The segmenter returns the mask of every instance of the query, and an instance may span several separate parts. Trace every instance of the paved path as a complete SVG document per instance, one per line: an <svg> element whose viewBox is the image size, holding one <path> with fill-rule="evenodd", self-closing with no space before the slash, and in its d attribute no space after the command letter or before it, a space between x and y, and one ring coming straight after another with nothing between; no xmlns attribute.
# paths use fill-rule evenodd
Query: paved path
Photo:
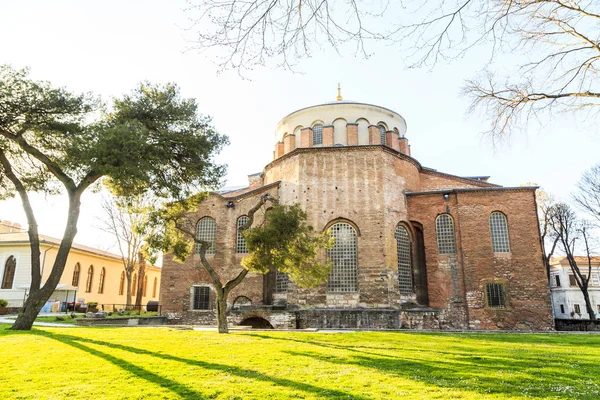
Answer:
<svg viewBox="0 0 600 400"><path fill-rule="evenodd" d="M59 323L41 322L34 322L35 327L36 326L41 326L60 327L64 327L69 328L76 327L76 325L74 324ZM0 317L0 324L5 323L9 324L13 324L15 322L15 318L12 318Z"/></svg>

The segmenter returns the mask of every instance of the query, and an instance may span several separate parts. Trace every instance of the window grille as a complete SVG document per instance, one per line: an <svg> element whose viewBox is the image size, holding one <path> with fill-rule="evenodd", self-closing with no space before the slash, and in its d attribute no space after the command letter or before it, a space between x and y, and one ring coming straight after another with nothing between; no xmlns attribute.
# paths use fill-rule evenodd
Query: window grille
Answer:
<svg viewBox="0 0 600 400"><path fill-rule="evenodd" d="M12 289L16 268L16 258L12 255L7 258L5 265L2 282L1 289Z"/></svg>
<svg viewBox="0 0 600 400"><path fill-rule="evenodd" d="M318 124L313 126L313 146L318 145L322 145L323 143L323 125Z"/></svg>
<svg viewBox="0 0 600 400"><path fill-rule="evenodd" d="M436 229L438 249L440 254L456 254L456 249L453 219L449 214L443 214L437 217L436 224Z"/></svg>
<svg viewBox="0 0 600 400"><path fill-rule="evenodd" d="M330 228L331 234L335 239L335 243L332 249L328 250L328 256L333 263L333 267L330 273L328 283L328 290L334 292L352 292L357 290L357 236L353 227L346 223L336 223Z"/></svg>
<svg viewBox="0 0 600 400"><path fill-rule="evenodd" d="M493 252L506 253L510 252L509 237L508 232L507 221L506 217L503 213L499 212L492 212L489 218Z"/></svg>
<svg viewBox="0 0 600 400"><path fill-rule="evenodd" d="M124 294L125 278L125 271L122 271L120 279L119 288L119 295L123 295Z"/></svg>
<svg viewBox="0 0 600 400"><path fill-rule="evenodd" d="M88 270L88 272L86 284L86 291L87 293L91 293L92 289L93 277L94 269L93 265L91 265Z"/></svg>
<svg viewBox="0 0 600 400"><path fill-rule="evenodd" d="M386 143L386 129L383 125L379 125L378 127L380 132L380 140L381 144L385 145Z"/></svg>
<svg viewBox="0 0 600 400"><path fill-rule="evenodd" d="M277 271L276 274L276 285L275 292L278 293L286 293L288 289L289 278L288 274L283 272Z"/></svg>
<svg viewBox="0 0 600 400"><path fill-rule="evenodd" d="M216 254L216 234L217 226L216 222L213 218L209 217L204 217L198 222L196 235L198 240L204 241L210 243L210 247L206 250L206 254ZM198 242L196 245L196 253L200 254L201 245Z"/></svg>
<svg viewBox="0 0 600 400"><path fill-rule="evenodd" d="M246 254L248 253L248 250L245 239L240 228L241 227L248 223L249 219L247 216L242 216L238 218L237 223L236 251L237 253Z"/></svg>
<svg viewBox="0 0 600 400"><path fill-rule="evenodd" d="M210 288L206 286L200 287L194 287L193 298L193 310L209 310L209 302Z"/></svg>
<svg viewBox="0 0 600 400"><path fill-rule="evenodd" d="M105 275L105 268L103 267L100 274L99 280L98 293L101 294L102 294L104 289Z"/></svg>
<svg viewBox="0 0 600 400"><path fill-rule="evenodd" d="M397 243L398 273L399 289L401 293L412 293L413 290L412 285L412 271L411 248L410 238L405 227L401 225L398 225L395 232L395 238Z"/></svg>
<svg viewBox="0 0 600 400"><path fill-rule="evenodd" d="M74 268L74 270L72 280L72 286L78 287L79 286L80 270L81 269L79 263L77 263Z"/></svg>
<svg viewBox="0 0 600 400"><path fill-rule="evenodd" d="M562 286L561 285L560 280L560 276L558 275L553 276L555 277L555 285L558 287Z"/></svg>
<svg viewBox="0 0 600 400"><path fill-rule="evenodd" d="M488 307L493 308L506 308L505 300L504 289L504 284L498 283L488 283L486 285L487 301Z"/></svg>
<svg viewBox="0 0 600 400"><path fill-rule="evenodd" d="M582 314L581 313L580 305L578 304L574 304L574 312L578 314Z"/></svg>
<svg viewBox="0 0 600 400"><path fill-rule="evenodd" d="M157 279L155 276L153 283L152 297L155 298L157 293Z"/></svg>

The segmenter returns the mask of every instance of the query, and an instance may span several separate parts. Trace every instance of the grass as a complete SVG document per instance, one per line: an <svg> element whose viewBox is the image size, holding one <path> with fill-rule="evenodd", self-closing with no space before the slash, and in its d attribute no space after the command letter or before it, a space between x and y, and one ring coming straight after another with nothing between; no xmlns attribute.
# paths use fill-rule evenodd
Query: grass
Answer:
<svg viewBox="0 0 600 400"><path fill-rule="evenodd" d="M68 315L60 316L39 316L36 318L36 322L44 322L59 323L70 324L74 324L76 323L76 319L71 317L70 314L66 314Z"/></svg>
<svg viewBox="0 0 600 400"><path fill-rule="evenodd" d="M600 398L600 335L461 334L427 333L373 333L237 332L225 335L204 331L178 330L167 328L37 328L29 332L15 332L0 326L0 348L2 352L2 367L0 375L0 398L21 399L274 399L489 399L559 398L594 399Z"/></svg>

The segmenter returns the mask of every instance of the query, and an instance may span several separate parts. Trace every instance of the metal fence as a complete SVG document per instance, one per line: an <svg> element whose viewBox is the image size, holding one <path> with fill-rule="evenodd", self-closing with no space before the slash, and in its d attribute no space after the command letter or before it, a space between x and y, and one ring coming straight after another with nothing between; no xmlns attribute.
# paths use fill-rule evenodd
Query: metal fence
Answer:
<svg viewBox="0 0 600 400"><path fill-rule="evenodd" d="M91 303L83 304L71 302L63 302L60 309L66 313L73 312L87 313L85 312L97 312L101 311L108 312L117 313L125 315L141 315L156 312L156 315L162 315L162 305L158 304L158 302L149 302L145 305L135 306L137 305L117 304L113 303L107 304L103 304Z"/></svg>

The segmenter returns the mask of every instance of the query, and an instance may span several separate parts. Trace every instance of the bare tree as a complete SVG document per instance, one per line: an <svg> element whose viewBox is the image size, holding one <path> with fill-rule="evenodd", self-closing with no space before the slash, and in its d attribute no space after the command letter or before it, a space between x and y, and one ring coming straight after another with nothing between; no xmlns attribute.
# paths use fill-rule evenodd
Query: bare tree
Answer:
<svg viewBox="0 0 600 400"><path fill-rule="evenodd" d="M596 224L600 224L600 163L584 173L577 185L578 192L573 196L574 200L579 207L596 221Z"/></svg>
<svg viewBox="0 0 600 400"><path fill-rule="evenodd" d="M592 266L592 251L590 244L589 228L587 224L578 220L574 211L566 203L557 203L550 209L549 227L552 235L558 239L558 242L564 252L574 276L575 280L583 295L590 320L596 320L595 313L590 300L588 289L591 276ZM586 261L583 266L578 265L575 255L580 248L585 252L585 256Z"/></svg>
<svg viewBox="0 0 600 400"><path fill-rule="evenodd" d="M536 190L536 199L538 207L538 212L540 227L540 233L543 251L543 260L546 271L548 282L550 285L550 275L551 259L555 252L559 240L558 236L552 234L550 227L550 220L556 203L554 197L550 194L540 189Z"/></svg>
<svg viewBox="0 0 600 400"><path fill-rule="evenodd" d="M189 9L198 31L197 47L204 50L218 48L224 51L219 63L221 67L242 70L265 64L267 59L274 59L281 66L289 68L302 58L310 57L314 48L323 46L339 51L351 44L355 52L368 57L368 42L379 41L408 53L408 67L433 66L439 62L459 58L475 46L485 45L490 52L490 64L502 53L517 55L520 60L516 68L502 76L488 67L482 77L467 82L463 92L473 99L471 111L482 110L491 124L489 132L496 138L524 127L530 119L545 117L559 111L588 111L595 114L600 108L600 93L598 67L600 56L600 3L593 0L448 0L440 2L431 0L261 0L253 1L231 0L204 0L193 4Z"/></svg>

